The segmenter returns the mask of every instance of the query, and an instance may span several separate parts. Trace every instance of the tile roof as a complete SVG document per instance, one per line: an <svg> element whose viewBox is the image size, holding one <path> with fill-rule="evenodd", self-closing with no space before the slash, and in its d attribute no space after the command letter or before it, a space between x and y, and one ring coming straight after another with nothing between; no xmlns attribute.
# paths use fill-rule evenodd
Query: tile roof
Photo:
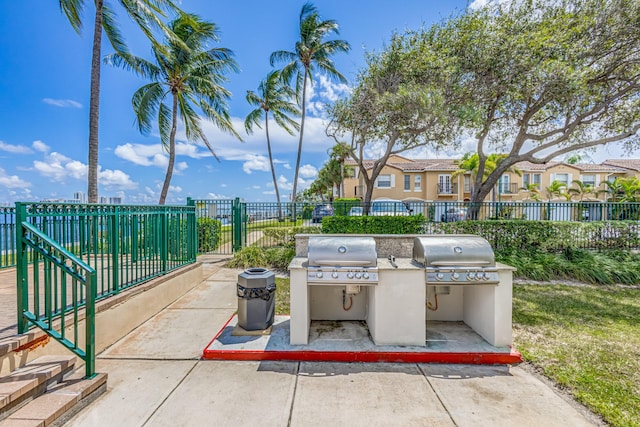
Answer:
<svg viewBox="0 0 640 427"><path fill-rule="evenodd" d="M455 163L456 159L409 159L399 156L395 156L387 162L388 166L407 172L442 171L454 171L459 168ZM640 171L640 159L614 159L606 160L600 164L565 164L584 172L603 172L620 173L626 170L631 170ZM524 172L544 171L564 163L554 161L544 164L540 164L524 161L516 164L517 168ZM364 160L363 165L368 169L373 167L375 160ZM352 159L346 159L345 164L353 166L358 164Z"/></svg>
<svg viewBox="0 0 640 427"><path fill-rule="evenodd" d="M610 159L605 161L601 164L608 165L626 169L632 169L630 170L640 171L640 159Z"/></svg>

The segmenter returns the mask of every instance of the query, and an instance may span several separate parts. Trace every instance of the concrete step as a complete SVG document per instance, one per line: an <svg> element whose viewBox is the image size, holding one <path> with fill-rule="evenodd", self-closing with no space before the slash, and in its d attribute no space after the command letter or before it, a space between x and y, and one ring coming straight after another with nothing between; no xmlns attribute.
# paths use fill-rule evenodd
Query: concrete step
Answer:
<svg viewBox="0 0 640 427"><path fill-rule="evenodd" d="M28 344L32 338L30 334L25 334L21 335L15 335L8 337L0 339L0 359L8 354L13 351L15 351L24 346Z"/></svg>
<svg viewBox="0 0 640 427"><path fill-rule="evenodd" d="M69 356L43 356L36 359L22 367L5 376L0 379L0 420L5 418L17 410L26 403L38 396L44 393L51 384L61 381L65 374L73 370L76 360L76 356L71 355Z"/></svg>
<svg viewBox="0 0 640 427"><path fill-rule="evenodd" d="M66 377L60 382L49 387L44 394L29 402L0 423L0 427L44 427L52 425L58 426L62 425L78 412L106 391L107 374L103 373L96 374L92 379L84 379L84 367Z"/></svg>

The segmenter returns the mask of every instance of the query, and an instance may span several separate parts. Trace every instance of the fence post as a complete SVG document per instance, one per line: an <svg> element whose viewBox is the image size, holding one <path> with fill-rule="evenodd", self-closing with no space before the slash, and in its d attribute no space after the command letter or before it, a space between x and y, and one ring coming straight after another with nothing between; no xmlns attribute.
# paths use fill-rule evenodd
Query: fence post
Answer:
<svg viewBox="0 0 640 427"><path fill-rule="evenodd" d="M187 206L192 207L194 209L187 212L188 224L188 233L190 241L190 249L191 253L188 255L189 259L194 259L197 257L198 249L198 239L197 220L195 206L195 200L188 196L187 201Z"/></svg>
<svg viewBox="0 0 640 427"><path fill-rule="evenodd" d="M242 211L240 202L240 198L234 198L232 206L232 227L233 231L232 240L232 251L235 252L239 251L242 247Z"/></svg>
<svg viewBox="0 0 640 427"><path fill-rule="evenodd" d="M26 252L26 245L23 238L23 229L22 224L26 219L26 206L22 203L16 202L16 218L15 239L16 243L17 285L17 327L19 335L27 332L27 323L22 313L28 309L28 283L27 279L28 271L28 255ZM39 268L35 264L33 268Z"/></svg>
<svg viewBox="0 0 640 427"><path fill-rule="evenodd" d="M96 315L95 306L97 290L97 276L95 271L91 271L86 279L86 284L87 292L86 296L85 321L85 375L88 379L95 375L95 360L96 356L95 339L95 317Z"/></svg>
<svg viewBox="0 0 640 427"><path fill-rule="evenodd" d="M119 291L120 286L119 281L119 262L120 242L118 237L119 223L119 207L115 206L113 210L109 228L111 256L112 268L112 290L116 295Z"/></svg>
<svg viewBox="0 0 640 427"><path fill-rule="evenodd" d="M167 212L166 207L163 206L160 214L161 234L159 243L160 245L160 249L162 268L162 272L165 273L167 272L168 248L168 227Z"/></svg>

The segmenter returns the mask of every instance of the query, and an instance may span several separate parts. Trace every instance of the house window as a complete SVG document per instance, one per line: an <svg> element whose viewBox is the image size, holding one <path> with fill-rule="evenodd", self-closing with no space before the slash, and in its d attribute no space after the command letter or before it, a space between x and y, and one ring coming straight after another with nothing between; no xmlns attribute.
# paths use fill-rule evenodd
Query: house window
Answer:
<svg viewBox="0 0 640 427"><path fill-rule="evenodd" d="M582 175L582 179L581 180L584 185L589 186L595 187L596 185L596 176L594 175Z"/></svg>
<svg viewBox="0 0 640 427"><path fill-rule="evenodd" d="M414 191L421 191L421 176L415 176L414 179Z"/></svg>
<svg viewBox="0 0 640 427"><path fill-rule="evenodd" d="M510 180L509 175L502 175L499 180L498 187L498 192L501 194L505 194L510 193Z"/></svg>
<svg viewBox="0 0 640 427"><path fill-rule="evenodd" d="M557 173L559 174L555 174L554 180L564 184L567 185L569 184L569 175L566 173Z"/></svg>
<svg viewBox="0 0 640 427"><path fill-rule="evenodd" d="M438 180L438 187L439 193L446 194L450 194L454 191L452 191L451 179L451 175L439 175Z"/></svg>
<svg viewBox="0 0 640 427"><path fill-rule="evenodd" d="M409 175L404 175L404 191L410 191L411 180L411 176Z"/></svg>
<svg viewBox="0 0 640 427"><path fill-rule="evenodd" d="M523 187L527 188L529 184L536 184L537 188L540 188L541 180L541 174L537 173L535 174L523 174Z"/></svg>
<svg viewBox="0 0 640 427"><path fill-rule="evenodd" d="M377 188L391 188L391 175L379 175L377 179Z"/></svg>
<svg viewBox="0 0 640 427"><path fill-rule="evenodd" d="M468 175L464 175L463 182L464 180L464 192L467 193L471 193L471 177Z"/></svg>

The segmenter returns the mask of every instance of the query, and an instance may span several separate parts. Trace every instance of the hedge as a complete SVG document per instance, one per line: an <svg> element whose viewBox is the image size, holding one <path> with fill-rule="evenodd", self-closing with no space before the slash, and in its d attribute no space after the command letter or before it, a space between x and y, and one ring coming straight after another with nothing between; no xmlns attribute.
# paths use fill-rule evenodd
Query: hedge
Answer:
<svg viewBox="0 0 640 427"><path fill-rule="evenodd" d="M322 234L418 234L422 233L426 220L422 214L413 216L327 216L322 219Z"/></svg>
<svg viewBox="0 0 640 427"><path fill-rule="evenodd" d="M425 224L423 232L430 234L448 233L455 234L469 234L480 235L489 241L496 252L533 251L557 252L570 248L593 249L608 249L627 250L640 248L640 224L632 221L570 222L511 220L483 220Z"/></svg>
<svg viewBox="0 0 640 427"><path fill-rule="evenodd" d="M213 252L218 248L220 240L221 222L220 220L205 217L197 218L198 244L198 253L204 253Z"/></svg>

